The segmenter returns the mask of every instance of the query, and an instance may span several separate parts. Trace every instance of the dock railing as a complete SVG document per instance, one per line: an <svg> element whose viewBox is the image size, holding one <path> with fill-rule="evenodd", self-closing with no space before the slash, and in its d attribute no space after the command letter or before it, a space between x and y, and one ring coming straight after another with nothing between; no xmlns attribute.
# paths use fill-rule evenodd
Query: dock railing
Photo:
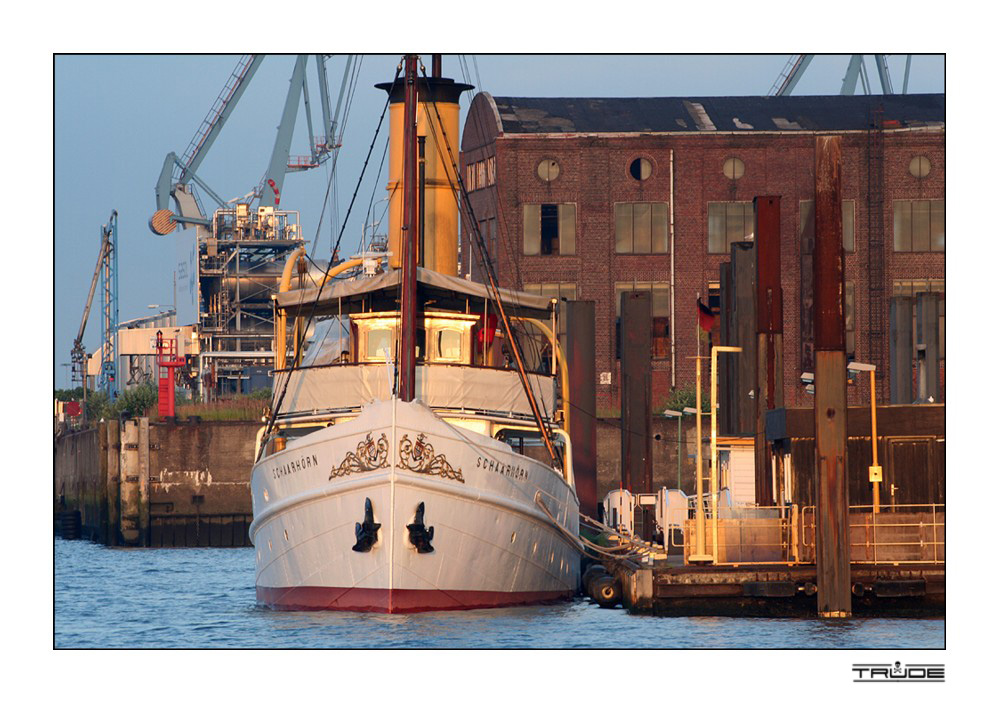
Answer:
<svg viewBox="0 0 1000 704"><path fill-rule="evenodd" d="M789 505L782 507L739 507L720 509L718 520L718 547L714 549L711 515L706 520L706 552L717 554L717 565L813 564L816 559L816 506ZM848 523L851 562L857 564L945 564L945 509L943 504L910 504L884 507L876 514L872 505L849 506ZM683 549L686 563L694 547L695 520L684 520L684 531L669 530L669 547Z"/></svg>
<svg viewBox="0 0 1000 704"><path fill-rule="evenodd" d="M713 551L713 535L711 515L706 519L706 552L717 553L718 558L715 564L735 565L748 564L792 564L800 562L800 544L799 535L800 513L797 504L779 507L743 506L720 508L718 520L718 549ZM670 547L684 548L685 563L694 548L694 533L697 524L692 518L685 521L684 536L680 535L679 531L670 531Z"/></svg>
<svg viewBox="0 0 1000 704"><path fill-rule="evenodd" d="M879 513L875 513L872 505L849 506L848 520L851 562L862 564L907 564L926 563L941 564L945 563L945 508L943 504L909 504L905 505L882 506ZM801 538L803 562L814 562L816 538L816 506L807 506L802 509Z"/></svg>

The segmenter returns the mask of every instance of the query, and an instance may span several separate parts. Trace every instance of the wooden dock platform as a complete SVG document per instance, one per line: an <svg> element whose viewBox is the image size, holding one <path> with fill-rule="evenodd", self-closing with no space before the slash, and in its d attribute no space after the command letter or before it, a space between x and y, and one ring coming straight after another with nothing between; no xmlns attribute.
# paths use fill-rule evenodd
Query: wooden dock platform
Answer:
<svg viewBox="0 0 1000 704"><path fill-rule="evenodd" d="M779 565L698 566L690 565L642 564L626 560L605 561L605 568L620 582L622 589L622 604L630 613L678 616L799 617L817 615L816 566L805 564ZM944 614L945 580L944 564L856 564L851 566L853 616L940 616Z"/></svg>

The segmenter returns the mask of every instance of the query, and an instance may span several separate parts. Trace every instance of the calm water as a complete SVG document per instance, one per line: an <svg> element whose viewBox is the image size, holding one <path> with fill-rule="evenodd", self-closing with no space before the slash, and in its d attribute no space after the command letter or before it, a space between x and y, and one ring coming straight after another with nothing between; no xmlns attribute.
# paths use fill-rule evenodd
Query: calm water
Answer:
<svg viewBox="0 0 1000 704"><path fill-rule="evenodd" d="M665 618L629 615L620 609L604 610L584 599L557 605L504 609L398 615L357 614L333 612L274 612L255 605L253 549L111 549L87 542L55 540L55 647L60 648L561 648L944 648L944 619L853 619L839 624L807 619Z"/></svg>

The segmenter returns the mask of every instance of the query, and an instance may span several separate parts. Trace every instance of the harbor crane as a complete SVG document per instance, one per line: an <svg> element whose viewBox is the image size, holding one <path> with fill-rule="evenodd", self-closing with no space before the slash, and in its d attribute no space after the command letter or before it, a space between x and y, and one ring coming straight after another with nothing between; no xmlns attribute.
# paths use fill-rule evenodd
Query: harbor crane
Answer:
<svg viewBox="0 0 1000 704"><path fill-rule="evenodd" d="M102 284L102 361L99 379L99 387L108 392L109 399L113 401L117 394L117 338L118 316L117 235L118 216L117 211L113 209L107 225L102 227L98 258L88 293L80 326L71 351L73 381L81 384L86 396L87 382L87 357L83 343L83 338L90 315L91 308L99 279Z"/></svg>
<svg viewBox="0 0 1000 704"><path fill-rule="evenodd" d="M777 96L785 96L790 94L815 56L811 54L792 55L770 89L768 95ZM850 58L843 80L840 95L854 95L860 78L865 95L871 95L871 88L863 54L853 54ZM894 93L887 62L887 54L874 54L873 57L883 95L890 95ZM912 56L907 54L901 93L906 95Z"/></svg>
<svg viewBox="0 0 1000 704"><path fill-rule="evenodd" d="M260 207L279 206L285 173L312 169L324 163L338 149L337 125L347 81L356 57L348 56L336 110L331 114L326 67L327 55L315 54L323 122L318 138L314 132L306 75L308 55L297 55L269 163L261 181L245 198L247 203L258 198ZM179 223L183 228L193 224L199 230L212 226L191 185L196 185L222 208L228 206L197 174L198 169L264 59L264 55L243 55L182 156L172 152L166 155L155 189L157 209L148 223L154 235L171 234ZM290 148L300 100L304 105L311 154L301 157L290 157ZM170 210L171 197L177 212Z"/></svg>

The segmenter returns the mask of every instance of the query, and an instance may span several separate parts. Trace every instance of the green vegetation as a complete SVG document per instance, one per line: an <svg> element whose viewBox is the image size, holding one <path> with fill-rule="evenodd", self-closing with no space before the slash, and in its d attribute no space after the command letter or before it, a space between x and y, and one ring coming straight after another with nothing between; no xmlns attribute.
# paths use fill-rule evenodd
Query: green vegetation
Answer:
<svg viewBox="0 0 1000 704"><path fill-rule="evenodd" d="M203 403L198 399L188 399L178 398L175 407L176 417L180 420L196 416L204 420L259 421L269 408L271 401L271 389L264 388L245 395L238 395ZM130 387L120 393L115 402L111 403L105 391L88 391L86 406L87 419L92 422L117 418L124 414L133 417L148 416L155 420L159 419L157 412L158 392L155 386L149 383ZM59 389L54 391L54 398L59 401L82 400L83 396L82 386L75 389Z"/></svg>
<svg viewBox="0 0 1000 704"><path fill-rule="evenodd" d="M686 389L675 388L662 406L654 412L661 414L663 410L668 409L682 412L685 407L692 408L696 407L696 389L692 388L684 388ZM709 412L711 411L709 394L703 392L702 397L702 412Z"/></svg>

